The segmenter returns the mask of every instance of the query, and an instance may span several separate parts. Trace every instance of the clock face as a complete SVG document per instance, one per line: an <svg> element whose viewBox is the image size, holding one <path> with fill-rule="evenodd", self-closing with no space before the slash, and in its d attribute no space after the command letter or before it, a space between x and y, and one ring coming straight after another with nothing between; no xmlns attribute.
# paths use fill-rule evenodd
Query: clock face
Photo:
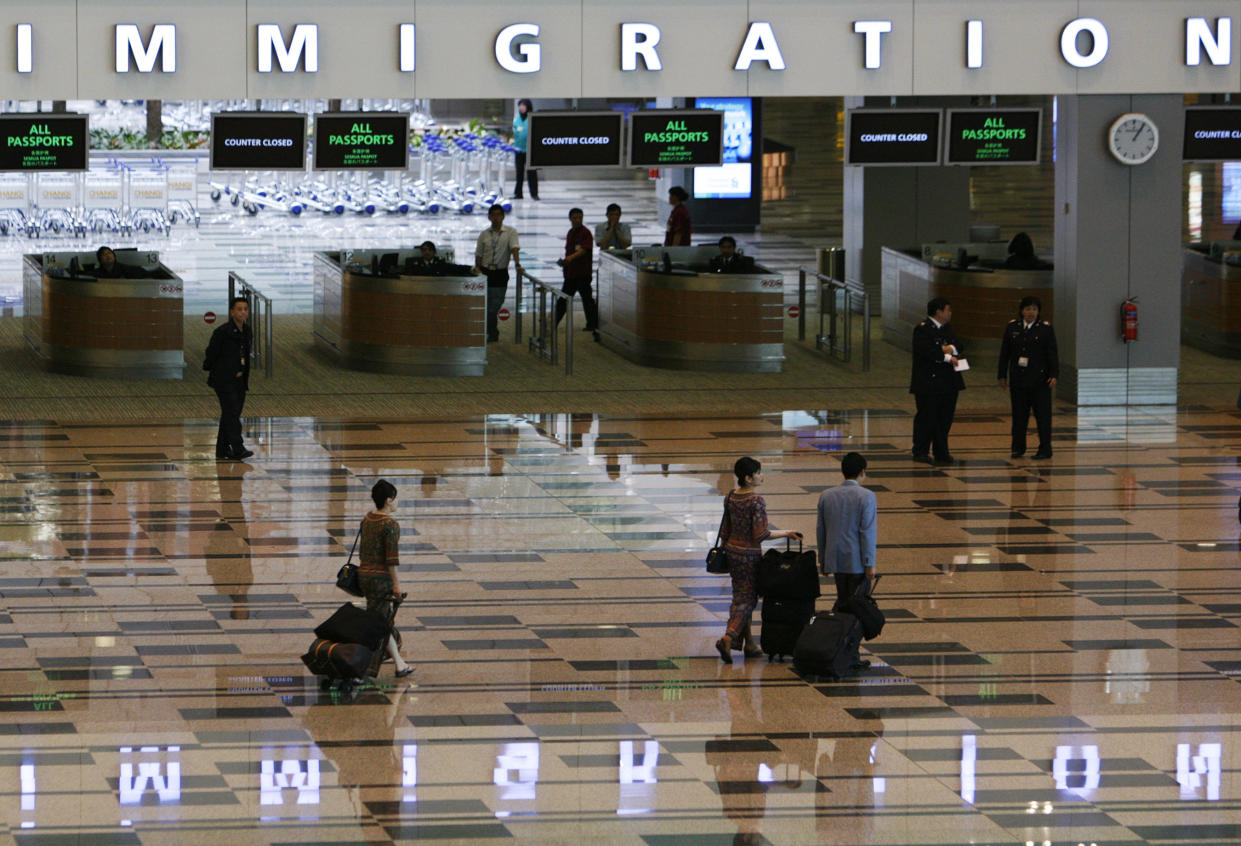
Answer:
<svg viewBox="0 0 1241 846"><path fill-rule="evenodd" d="M1148 116L1136 113L1121 115L1111 126L1108 134L1109 148L1113 156L1120 162L1127 165L1136 165L1144 163L1155 155L1159 144L1159 135L1157 127Z"/></svg>

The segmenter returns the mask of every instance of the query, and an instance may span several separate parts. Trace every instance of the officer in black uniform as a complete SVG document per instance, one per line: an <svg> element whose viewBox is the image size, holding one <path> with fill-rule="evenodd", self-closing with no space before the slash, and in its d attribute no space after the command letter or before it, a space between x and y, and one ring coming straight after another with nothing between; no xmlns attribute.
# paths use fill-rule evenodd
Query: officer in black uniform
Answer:
<svg viewBox="0 0 1241 846"><path fill-rule="evenodd" d="M1008 385L1012 407L1011 456L1017 459L1025 454L1028 423L1031 409L1037 423L1039 443L1034 459L1047 459L1052 456L1051 437L1051 394L1058 377L1058 353L1054 330L1050 324L1040 319L1041 302L1036 296L1026 296L1020 302L1020 317L1010 322L1004 331L999 361L998 378L1001 386Z"/></svg>
<svg viewBox="0 0 1241 846"><path fill-rule="evenodd" d="M229 320L214 330L206 351L203 369L209 372L207 383L216 391L221 411L216 443L216 459L221 460L242 460L254 454L243 446L240 418L248 388L252 334L248 325L249 305L245 297L235 297L230 301Z"/></svg>
<svg viewBox="0 0 1241 846"><path fill-rule="evenodd" d="M737 252L735 239L730 236L723 236L718 240L719 254L709 260L709 270L713 273L755 273L755 263L753 259Z"/></svg>
<svg viewBox="0 0 1241 846"><path fill-rule="evenodd" d="M916 408L913 436L913 457L916 462L931 463L931 450L936 464L950 464L955 461L948 448L948 435L953 421L958 394L965 387L963 378L956 368L961 355L960 347L950 325L951 305L947 299L938 296L927 303L927 318L914 328L912 339L913 358L910 390L915 396Z"/></svg>

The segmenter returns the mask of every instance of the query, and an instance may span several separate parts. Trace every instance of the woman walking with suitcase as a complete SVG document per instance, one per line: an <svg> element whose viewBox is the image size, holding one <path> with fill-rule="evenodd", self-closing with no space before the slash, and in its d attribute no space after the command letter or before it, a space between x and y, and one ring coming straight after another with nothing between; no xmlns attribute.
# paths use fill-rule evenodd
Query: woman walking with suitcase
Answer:
<svg viewBox="0 0 1241 846"><path fill-rule="evenodd" d="M787 538L802 539L801 533L794 531L769 531L764 499L754 491L765 482L760 462L750 457L742 457L735 462L734 471L738 486L726 496L720 538L729 566L732 583L732 600L726 633L714 644L724 664L732 664L731 650L742 649L746 657L756 657L762 654L751 634L751 618L757 604L756 576L758 563L762 555L761 542L766 539Z"/></svg>
<svg viewBox="0 0 1241 846"><path fill-rule="evenodd" d="M398 572L399 561L398 550L400 531L399 525L392 515L396 510L397 490L389 481L380 479L373 487L371 493L376 509L365 516L361 525L358 542L360 563L358 570L359 586L367 599L367 611L376 611L386 619L392 619L394 610L392 604L394 597L405 598L400 592ZM388 637L387 650L395 665L397 678L409 676L414 670L402 659L394 634Z"/></svg>

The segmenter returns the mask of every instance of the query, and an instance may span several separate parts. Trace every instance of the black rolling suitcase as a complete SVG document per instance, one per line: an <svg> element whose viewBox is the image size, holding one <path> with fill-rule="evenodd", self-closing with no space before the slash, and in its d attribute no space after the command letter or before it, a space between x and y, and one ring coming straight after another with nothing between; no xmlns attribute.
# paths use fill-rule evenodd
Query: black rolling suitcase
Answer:
<svg viewBox="0 0 1241 846"><path fill-rule="evenodd" d="M863 634L861 624L855 616L844 613L829 614L823 613L814 616L801 633L794 648L793 657L794 668L800 674L840 679L850 674L853 664L859 660L859 649Z"/></svg>
<svg viewBox="0 0 1241 846"><path fill-rule="evenodd" d="M316 637L307 653L300 658L311 672L321 677L321 687L326 689L335 685L348 686L355 685L362 679L375 677L386 652L386 642L389 635L399 636L393 625L401 600L398 596L391 603L391 615L385 619L382 615L346 603L315 630Z"/></svg>
<svg viewBox="0 0 1241 846"><path fill-rule="evenodd" d="M761 610L760 647L770 660L782 655L793 655L795 646L802 631L814 614L815 599L777 599L768 597L763 599Z"/></svg>

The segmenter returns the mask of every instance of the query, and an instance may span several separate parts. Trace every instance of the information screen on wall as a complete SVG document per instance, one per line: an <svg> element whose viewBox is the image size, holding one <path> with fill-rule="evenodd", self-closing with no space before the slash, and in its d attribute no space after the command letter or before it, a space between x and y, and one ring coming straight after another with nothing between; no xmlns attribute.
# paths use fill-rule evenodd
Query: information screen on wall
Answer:
<svg viewBox="0 0 1241 846"><path fill-rule="evenodd" d="M712 110L653 110L633 112L630 117L630 165L637 167L720 165L723 160L723 141L724 113Z"/></svg>
<svg viewBox="0 0 1241 846"><path fill-rule="evenodd" d="M356 169L381 170L405 170L408 165L409 116L402 113L361 112L357 113L328 113L315 116L313 168L327 170Z"/></svg>
<svg viewBox="0 0 1241 846"><path fill-rule="evenodd" d="M304 114L275 112L228 112L212 114L210 145L210 168L214 170L305 170L306 118Z"/></svg>
<svg viewBox="0 0 1241 846"><path fill-rule="evenodd" d="M952 165L984 165L1037 164L1040 159L1040 134L1042 113L1040 109L969 109L948 111L946 163Z"/></svg>
<svg viewBox="0 0 1241 846"><path fill-rule="evenodd" d="M936 165L940 163L941 110L854 110L846 113L846 165Z"/></svg>
<svg viewBox="0 0 1241 846"><path fill-rule="evenodd" d="M532 168L559 167L618 167L622 165L623 151L622 138L624 115L619 112L535 112L530 115L527 142L527 167Z"/></svg>
<svg viewBox="0 0 1241 846"><path fill-rule="evenodd" d="M1186 108L1183 147L1183 158L1187 161L1241 161L1241 108L1207 107L1205 108Z"/></svg>
<svg viewBox="0 0 1241 846"><path fill-rule="evenodd" d="M87 171L89 150L88 117L84 115L11 114L0 116L0 131L4 140L0 145L0 171Z"/></svg>
<svg viewBox="0 0 1241 846"><path fill-rule="evenodd" d="M754 106L752 98L744 97L716 98L699 97L694 100L695 109L719 111L723 116L723 139L722 162L719 166L695 167L693 173L693 198L698 199L750 199L753 191L752 169L755 153L753 128L754 120Z"/></svg>

